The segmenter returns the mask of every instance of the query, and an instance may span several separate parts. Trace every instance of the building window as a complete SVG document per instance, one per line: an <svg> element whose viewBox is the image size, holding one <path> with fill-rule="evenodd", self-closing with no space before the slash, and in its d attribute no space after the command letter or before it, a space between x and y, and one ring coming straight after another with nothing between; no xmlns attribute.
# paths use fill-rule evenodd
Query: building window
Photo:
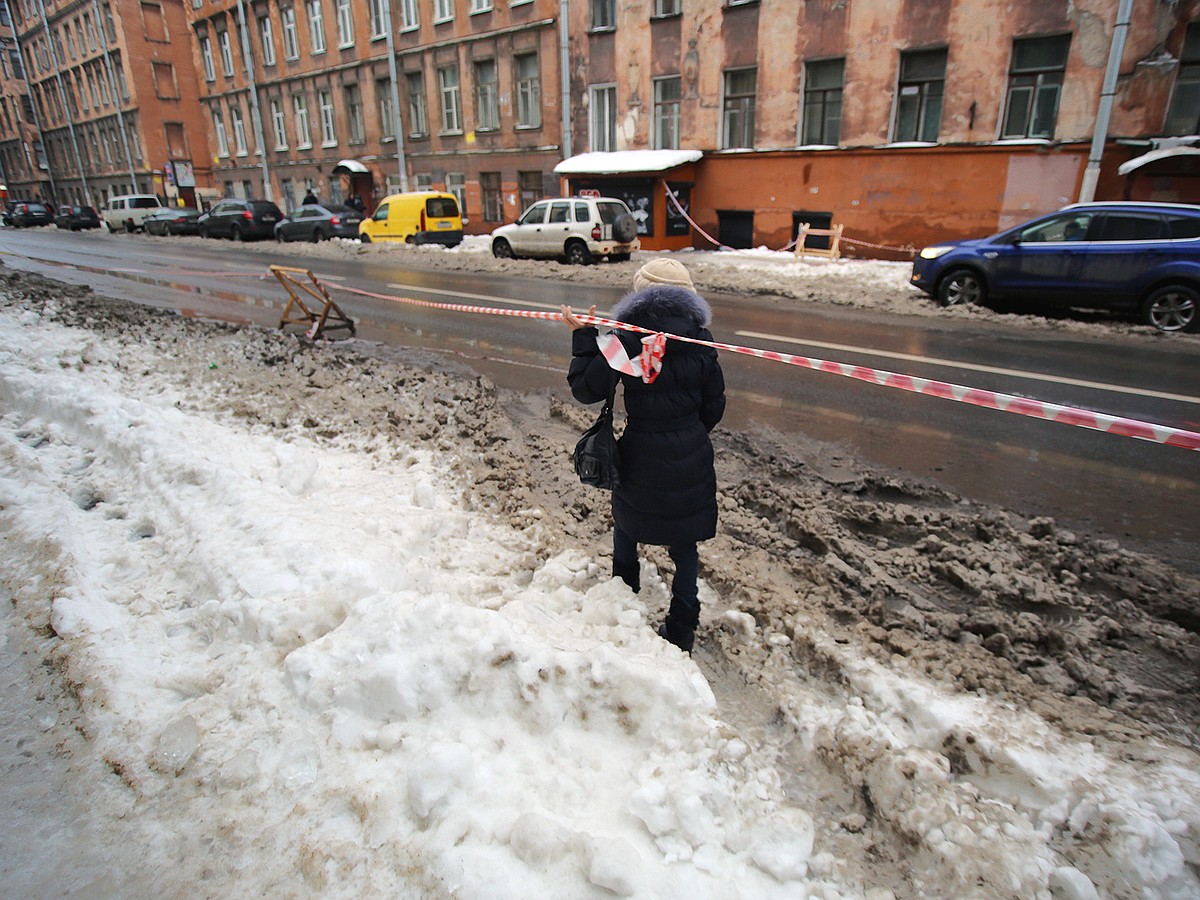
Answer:
<svg viewBox="0 0 1200 900"><path fill-rule="evenodd" d="M218 41L222 64L223 74L227 77L232 77L234 74L234 63L229 34L228 30L218 31Z"/></svg>
<svg viewBox="0 0 1200 900"><path fill-rule="evenodd" d="M336 0L336 16L339 47L343 48L353 45L354 41L353 16L351 6L351 0Z"/></svg>
<svg viewBox="0 0 1200 900"><path fill-rule="evenodd" d="M452 20L454 17L453 0L434 0L434 20L435 24Z"/></svg>
<svg viewBox="0 0 1200 900"><path fill-rule="evenodd" d="M654 9L653 16L658 17L677 15L681 13L681 0L654 0Z"/></svg>
<svg viewBox="0 0 1200 900"><path fill-rule="evenodd" d="M680 149L681 99L681 78L677 76L653 79L654 99L653 149Z"/></svg>
<svg viewBox="0 0 1200 900"><path fill-rule="evenodd" d="M727 149L732 148L752 148L754 144L755 122L755 104L757 77L756 69L745 69L724 72L724 91L722 126L722 147Z"/></svg>
<svg viewBox="0 0 1200 900"><path fill-rule="evenodd" d="M230 109L234 133L234 138L236 154L239 158L248 155L248 152L244 122L241 109L235 106Z"/></svg>
<svg viewBox="0 0 1200 900"><path fill-rule="evenodd" d="M283 32L283 39L285 59L294 60L299 58L299 49L295 11L293 7L285 7L280 10Z"/></svg>
<svg viewBox="0 0 1200 900"><path fill-rule="evenodd" d="M322 146L333 146L337 144L337 140L335 127L334 110L331 93L327 90L319 90L318 95L318 101L322 135Z"/></svg>
<svg viewBox="0 0 1200 900"><path fill-rule="evenodd" d="M371 39L386 37L387 31L388 12L386 4L389 0L369 0L369 6L371 29Z"/></svg>
<svg viewBox="0 0 1200 900"><path fill-rule="evenodd" d="M213 112L214 131L217 145L218 156L224 158L229 157L229 150L228 139L225 124L219 112Z"/></svg>
<svg viewBox="0 0 1200 900"><path fill-rule="evenodd" d="M169 63L152 62L151 69L154 80L156 96L163 99L179 99L179 94L175 79L174 67ZM81 88L80 93L86 100L86 91ZM70 95L73 101L74 94Z"/></svg>
<svg viewBox="0 0 1200 900"><path fill-rule="evenodd" d="M940 128L947 54L945 49L902 52L900 60L899 82L897 90L894 141L916 141L933 142L937 140Z"/></svg>
<svg viewBox="0 0 1200 900"><path fill-rule="evenodd" d="M323 11L321 5L321 0L308 0L307 6L311 51L314 55L326 52L326 46L323 28Z"/></svg>
<svg viewBox="0 0 1200 900"><path fill-rule="evenodd" d="M497 66L494 59L475 61L474 66L474 77L476 129L480 131L491 131L499 129L498 81Z"/></svg>
<svg viewBox="0 0 1200 900"><path fill-rule="evenodd" d="M544 183L542 171L518 171L518 193L521 209L526 210L535 203L547 195Z"/></svg>
<svg viewBox="0 0 1200 900"><path fill-rule="evenodd" d="M395 140L396 134L391 89L391 83L389 79L376 79L375 84L375 89L379 110L380 136L382 140L387 141Z"/></svg>
<svg viewBox="0 0 1200 900"><path fill-rule="evenodd" d="M840 123L842 103L844 68L844 58L806 63L805 68L804 112L801 144L836 145L840 138Z"/></svg>
<svg viewBox="0 0 1200 900"><path fill-rule="evenodd" d="M276 53L274 45L273 30L273 24L270 16L263 16L258 19L262 49L262 61L265 66L273 66L276 62Z"/></svg>
<svg viewBox="0 0 1200 900"><path fill-rule="evenodd" d="M489 223L500 223L504 222L502 197L501 176L499 172L481 172L480 177L480 186L483 206L482 213L483 221Z"/></svg>
<svg viewBox="0 0 1200 900"><path fill-rule="evenodd" d="M419 72L406 74L409 114L409 135L416 137L427 135L429 131L423 81L423 73Z"/></svg>
<svg viewBox="0 0 1200 900"><path fill-rule="evenodd" d="M1180 58L1178 70L1164 130L1167 135L1192 135L1200 133L1200 23L1191 23L1188 27Z"/></svg>
<svg viewBox="0 0 1200 900"><path fill-rule="evenodd" d="M438 69L439 88L441 100L442 124L442 132L461 132L461 114L459 80L457 66L449 66Z"/></svg>
<svg viewBox="0 0 1200 900"><path fill-rule="evenodd" d="M466 196L465 191L465 175L461 173L446 173L446 190L455 196L459 207L461 216L467 217L467 210L465 200Z"/></svg>
<svg viewBox="0 0 1200 900"><path fill-rule="evenodd" d="M590 149L595 152L616 151L616 85L596 85L589 88L589 139Z"/></svg>
<svg viewBox="0 0 1200 900"><path fill-rule="evenodd" d="M492 0L470 0L469 14L474 14L492 11Z"/></svg>
<svg viewBox="0 0 1200 900"><path fill-rule="evenodd" d="M287 150L287 140L284 110L279 100L272 99L269 104L271 118L273 126L274 136L274 146L275 150Z"/></svg>
<svg viewBox="0 0 1200 900"><path fill-rule="evenodd" d="M616 23L615 8L616 4L615 0L590 0L590 28L594 31L615 29Z"/></svg>
<svg viewBox="0 0 1200 900"><path fill-rule="evenodd" d="M540 71L538 55L535 53L516 55L515 60L517 104L517 120L516 124L518 128L536 128L541 126Z"/></svg>
<svg viewBox="0 0 1200 900"><path fill-rule="evenodd" d="M293 95L293 104L295 128L297 137L297 147L305 150L312 147L306 95L301 94Z"/></svg>
<svg viewBox="0 0 1200 900"><path fill-rule="evenodd" d="M365 139L361 92L359 86L355 84L345 86L344 95L349 131L349 143L362 143Z"/></svg>
<svg viewBox="0 0 1200 900"><path fill-rule="evenodd" d="M206 36L202 36L199 40L205 80L209 82L215 81L215 67L211 39Z"/></svg>
<svg viewBox="0 0 1200 900"><path fill-rule="evenodd" d="M1003 128L1001 138L1049 138L1053 136L1069 48L1070 35L1056 37L1014 40Z"/></svg>
<svg viewBox="0 0 1200 900"><path fill-rule="evenodd" d="M417 5L417 0L401 0L400 6L401 12L401 30L412 30L419 27L419 21Z"/></svg>

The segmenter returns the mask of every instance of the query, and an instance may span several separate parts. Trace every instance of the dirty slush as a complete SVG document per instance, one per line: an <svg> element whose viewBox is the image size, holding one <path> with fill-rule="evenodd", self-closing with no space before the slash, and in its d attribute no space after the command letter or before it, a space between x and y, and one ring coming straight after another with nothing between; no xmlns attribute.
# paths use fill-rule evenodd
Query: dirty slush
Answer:
<svg viewBox="0 0 1200 900"><path fill-rule="evenodd" d="M1024 518L1004 509L984 507L933 485L880 471L824 445L760 430L748 433L716 431L720 530L701 555L701 576L720 599L706 610L694 659L716 695L722 715L745 732L788 726L766 668L779 664L775 646L727 627L719 614L735 609L754 617L758 634L787 635L791 664L798 675L837 684L839 660L804 635L815 630L884 663L902 656L911 668L961 692L986 694L1113 749L1149 736L1200 749L1200 579L1165 560L1124 548L1118 542L1070 532L1048 518ZM489 516L522 528L538 515L543 557L577 546L607 567L611 550L606 494L579 486L569 464L569 450L594 413L573 403L566 392L516 395L437 357L358 343L315 345L295 334L192 320L38 278L0 270L0 305L32 310L61 324L157 349L163 377L186 389L188 375L216 358L223 415L246 419L263 429L306 429L319 444L349 432L387 431L443 455L468 487L469 502ZM56 659L53 634L43 620L37 647L49 664ZM947 745L951 765L969 766L969 752ZM670 569L664 548L647 548L651 563Z"/></svg>

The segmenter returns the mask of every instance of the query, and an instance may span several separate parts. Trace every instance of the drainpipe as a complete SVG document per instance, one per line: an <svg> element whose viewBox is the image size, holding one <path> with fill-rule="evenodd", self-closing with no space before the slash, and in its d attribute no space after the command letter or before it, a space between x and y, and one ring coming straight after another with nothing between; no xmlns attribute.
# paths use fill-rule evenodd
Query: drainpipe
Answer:
<svg viewBox="0 0 1200 900"><path fill-rule="evenodd" d="M560 98L563 159L570 158L573 154L573 144L571 127L570 80L569 26L568 15L569 0L560 0Z"/></svg>
<svg viewBox="0 0 1200 900"><path fill-rule="evenodd" d="M22 78L29 93L30 108L33 116L33 120L47 160L46 171L51 196L57 196L57 189L49 159L44 132L33 93L33 86L29 80L30 69L27 62L25 50L22 45L15 25L13 25L13 40L16 47L22 70ZM32 173L32 182L40 186L38 159L29 159L28 143L18 134L27 163ZM3 0L9 23L15 23L8 0Z"/></svg>
<svg viewBox="0 0 1200 900"><path fill-rule="evenodd" d="M386 36L386 48L388 59L391 99L399 175L400 192L408 192L408 184L403 136L403 123L401 118L393 27L392 23L391 0L384 0Z"/></svg>
<svg viewBox="0 0 1200 900"><path fill-rule="evenodd" d="M39 6L55 77L63 113L67 118L68 129L76 159L78 171L84 193L87 197L90 205L95 205L82 164L82 157L80 153L78 139L74 126L72 111L69 104L62 77L62 68L57 53L45 5L44 0L39 0ZM56 198L55 203L60 202L62 198Z"/></svg>
<svg viewBox="0 0 1200 900"><path fill-rule="evenodd" d="M1111 44L1088 162L1083 176L1078 199L1081 203L1093 201L1099 176L1102 156L1107 137L1110 118L1115 96L1117 79L1126 36L1130 22L1132 0L1120 0L1118 11Z"/></svg>
<svg viewBox="0 0 1200 900"><path fill-rule="evenodd" d="M93 0L92 5L96 26L100 39L100 45L118 119L122 141L131 180L131 193L139 193L137 177L128 135L128 127L122 111L122 99L109 50L105 21L102 17L98 0Z"/></svg>
<svg viewBox="0 0 1200 900"><path fill-rule="evenodd" d="M259 151L263 182L264 200L273 201L273 194L263 126L257 92L244 9L244 0L238 0L238 18L241 34L241 40L245 72L247 80L251 106L252 122Z"/></svg>

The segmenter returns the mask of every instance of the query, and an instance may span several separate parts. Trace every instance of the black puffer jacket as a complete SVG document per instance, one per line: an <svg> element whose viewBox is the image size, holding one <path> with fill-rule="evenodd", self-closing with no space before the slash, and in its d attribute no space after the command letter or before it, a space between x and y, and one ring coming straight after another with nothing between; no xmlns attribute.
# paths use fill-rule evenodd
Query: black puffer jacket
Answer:
<svg viewBox="0 0 1200 900"><path fill-rule="evenodd" d="M713 451L708 432L721 420L725 407L724 380L715 349L668 339L661 374L649 385L636 376L620 375L628 421L620 442L622 487L613 493L613 514L617 525L639 543L667 546L704 540L715 536L717 519L716 486ZM612 311L615 319L656 331L710 341L711 309L696 293L682 288L656 285L624 297ZM595 327L575 330L568 379L574 398L588 405L605 400L615 373L598 350ZM641 353L641 334L620 331L619 336L632 360Z"/></svg>

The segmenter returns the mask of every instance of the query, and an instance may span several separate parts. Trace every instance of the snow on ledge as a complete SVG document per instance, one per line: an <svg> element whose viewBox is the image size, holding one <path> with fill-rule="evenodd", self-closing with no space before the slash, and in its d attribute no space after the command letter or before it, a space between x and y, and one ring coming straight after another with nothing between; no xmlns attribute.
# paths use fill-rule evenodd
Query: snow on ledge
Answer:
<svg viewBox="0 0 1200 900"><path fill-rule="evenodd" d="M700 160L704 153L696 150L681 151L673 150L632 150L612 152L590 152L573 156L556 165L554 171L559 174L617 174L662 171Z"/></svg>

